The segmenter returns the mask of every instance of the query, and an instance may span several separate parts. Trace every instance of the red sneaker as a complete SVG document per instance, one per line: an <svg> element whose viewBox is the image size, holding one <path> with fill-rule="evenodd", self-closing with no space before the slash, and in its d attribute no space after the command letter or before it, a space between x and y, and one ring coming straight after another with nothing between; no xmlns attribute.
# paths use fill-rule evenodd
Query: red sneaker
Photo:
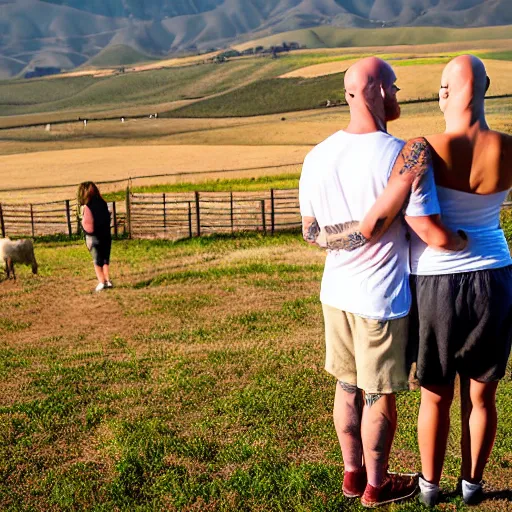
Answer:
<svg viewBox="0 0 512 512"><path fill-rule="evenodd" d="M365 490L367 483L367 478L366 469L364 466L358 470L350 472L346 470L344 473L343 484L342 488L344 496L348 498L352 498L361 497Z"/></svg>
<svg viewBox="0 0 512 512"><path fill-rule="evenodd" d="M418 490L418 480L417 476L404 475L400 474L388 474L381 486L375 487L368 483L361 499L361 503L364 507L373 508L393 502L407 499L415 495Z"/></svg>

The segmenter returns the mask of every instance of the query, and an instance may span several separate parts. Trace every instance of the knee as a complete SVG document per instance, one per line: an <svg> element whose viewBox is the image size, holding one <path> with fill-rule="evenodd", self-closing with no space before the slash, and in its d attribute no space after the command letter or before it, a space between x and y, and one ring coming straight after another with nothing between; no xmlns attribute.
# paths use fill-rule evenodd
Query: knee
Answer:
<svg viewBox="0 0 512 512"><path fill-rule="evenodd" d="M471 396L471 406L474 408L487 410L491 409L495 409L495 394L485 394L483 395Z"/></svg>
<svg viewBox="0 0 512 512"><path fill-rule="evenodd" d="M421 399L421 404L424 406L428 406L435 407L441 410L449 410L451 406L453 400L454 392L453 388L445 388L438 387L434 388L422 388Z"/></svg>

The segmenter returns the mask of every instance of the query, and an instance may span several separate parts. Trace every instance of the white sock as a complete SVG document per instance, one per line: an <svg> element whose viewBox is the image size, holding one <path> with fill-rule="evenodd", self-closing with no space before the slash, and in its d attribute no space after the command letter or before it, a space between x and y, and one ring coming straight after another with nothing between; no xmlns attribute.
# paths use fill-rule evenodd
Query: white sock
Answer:
<svg viewBox="0 0 512 512"><path fill-rule="evenodd" d="M463 479L462 482L462 488L463 496L465 497L473 495L476 492L480 491L482 487L481 483L474 484Z"/></svg>

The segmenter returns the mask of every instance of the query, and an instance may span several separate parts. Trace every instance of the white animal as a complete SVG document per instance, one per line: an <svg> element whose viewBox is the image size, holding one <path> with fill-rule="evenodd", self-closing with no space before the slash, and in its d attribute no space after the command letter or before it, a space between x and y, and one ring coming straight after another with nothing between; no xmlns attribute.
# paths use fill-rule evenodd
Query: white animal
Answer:
<svg viewBox="0 0 512 512"><path fill-rule="evenodd" d="M23 240L12 241L8 238L0 238L0 260L4 263L7 276L9 279L11 272L14 279L16 279L14 268L15 263L31 265L33 274L37 274L38 267L34 252L33 244L32 240L27 239Z"/></svg>

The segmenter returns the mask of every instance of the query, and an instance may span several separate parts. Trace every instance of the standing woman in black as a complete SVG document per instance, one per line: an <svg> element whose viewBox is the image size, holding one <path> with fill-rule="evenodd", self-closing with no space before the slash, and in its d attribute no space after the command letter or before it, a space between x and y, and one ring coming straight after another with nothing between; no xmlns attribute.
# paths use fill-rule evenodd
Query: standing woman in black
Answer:
<svg viewBox="0 0 512 512"><path fill-rule="evenodd" d="M79 207L83 207L82 222L82 226L85 233L86 245L93 259L94 266L98 282L95 291L98 292L113 287L109 274L109 267L111 247L110 213L107 205L94 182L83 182L78 186L77 198Z"/></svg>

